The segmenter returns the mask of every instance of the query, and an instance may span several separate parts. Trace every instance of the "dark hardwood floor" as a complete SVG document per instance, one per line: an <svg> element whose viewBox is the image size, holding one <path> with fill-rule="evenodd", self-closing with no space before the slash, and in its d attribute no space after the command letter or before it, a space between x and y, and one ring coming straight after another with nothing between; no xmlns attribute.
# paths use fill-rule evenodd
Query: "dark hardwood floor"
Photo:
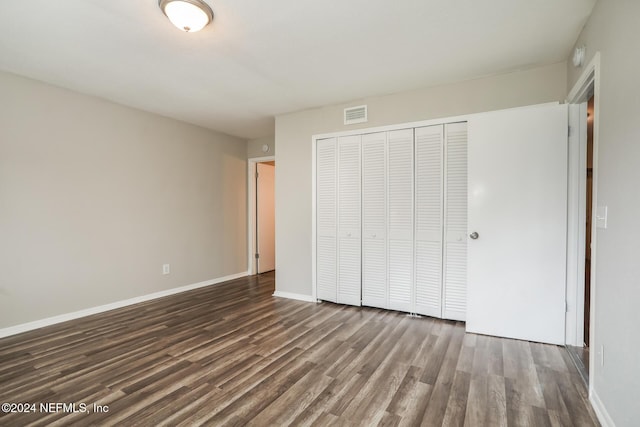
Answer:
<svg viewBox="0 0 640 427"><path fill-rule="evenodd" d="M241 279L9 337L0 340L0 402L36 403L36 413L0 413L1 426L44 425L253 425L257 426L304 425L351 425L586 426L597 425L582 382L566 351L560 347L464 333L464 323L406 316L402 313L329 304L314 304L272 297L275 275L269 274ZM41 412L40 403L67 403L86 404L90 413L57 411ZM108 412L93 412L95 404L108 406Z"/></svg>

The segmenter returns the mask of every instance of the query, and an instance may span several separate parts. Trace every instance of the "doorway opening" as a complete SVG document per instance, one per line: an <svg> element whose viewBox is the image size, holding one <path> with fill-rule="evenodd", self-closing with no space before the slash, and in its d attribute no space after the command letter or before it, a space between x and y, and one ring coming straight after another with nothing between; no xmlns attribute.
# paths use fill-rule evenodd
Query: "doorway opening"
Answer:
<svg viewBox="0 0 640 427"><path fill-rule="evenodd" d="M580 198L584 204L580 210L584 212L580 236L584 235L584 239L579 239L579 248L582 252L583 261L582 274L578 275L580 282L578 288L577 300L579 305L577 312L582 308L582 319L575 320L580 324L578 328L578 335L575 345L568 345L569 351L584 381L588 384L589 376L590 335L591 315L591 295L592 249L593 223L592 219L594 210L593 201L593 170L594 115L595 96L589 92L589 98L581 110L581 114L586 114L586 117L581 117L581 121L587 124L581 143L584 152L580 167L583 169L580 174L585 185L581 187L582 194Z"/></svg>
<svg viewBox="0 0 640 427"><path fill-rule="evenodd" d="M252 275L275 271L275 159L272 155L268 157L253 158L248 160L248 234L248 260L249 272Z"/></svg>
<svg viewBox="0 0 640 427"><path fill-rule="evenodd" d="M584 288L583 344L586 351L586 357L584 361L585 366L588 366L588 362L590 323L591 270L591 254L592 232L593 192L593 142L594 104L595 98L592 94L587 104L587 133L586 156L586 200L585 249L585 266L584 275L585 279Z"/></svg>
<svg viewBox="0 0 640 427"><path fill-rule="evenodd" d="M597 211L597 187L599 91L600 56L597 52L566 99L569 104L569 199L567 271L567 287L566 346L580 374L592 393L593 382L589 380L592 375L596 358L602 356L593 349L597 349L594 326L595 322L595 301L594 297L596 286L595 276L597 245L597 228L601 226L594 215Z"/></svg>

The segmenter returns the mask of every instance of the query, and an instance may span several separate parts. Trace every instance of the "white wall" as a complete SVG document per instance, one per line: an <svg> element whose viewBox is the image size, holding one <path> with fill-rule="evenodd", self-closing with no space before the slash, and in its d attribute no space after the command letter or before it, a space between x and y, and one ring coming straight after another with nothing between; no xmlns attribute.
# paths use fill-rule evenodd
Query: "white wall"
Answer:
<svg viewBox="0 0 640 427"><path fill-rule="evenodd" d="M312 135L316 134L438 118L561 100L566 96L566 62L508 74L442 86L358 100L347 104L330 106L277 116L275 140L279 150L276 159L278 170L276 178L276 291L300 294L308 296L312 294L311 260L312 224ZM343 107L368 104L369 123L349 126L343 126Z"/></svg>
<svg viewBox="0 0 640 427"><path fill-rule="evenodd" d="M247 141L247 158L253 158L271 156L275 155L275 136L267 136L256 139ZM264 144L269 145L270 149L266 153L261 150Z"/></svg>
<svg viewBox="0 0 640 427"><path fill-rule="evenodd" d="M7 327L246 271L246 141L14 75L0 72L0 328ZM171 275L161 276L162 263L171 263Z"/></svg>
<svg viewBox="0 0 640 427"><path fill-rule="evenodd" d="M616 426L636 426L640 419L640 407L637 402L640 395L640 288L640 249L640 229L637 224L640 217L640 128L637 121L640 116L640 56L637 51L640 40L640 2L633 0L599 0L576 45L587 45L587 64L597 50L601 52L601 66L599 126L599 144L597 156L597 204L608 206L608 229L597 229L595 313L595 342L591 343L592 351L597 352L604 345L604 367L597 359L592 380L596 396L602 403ZM574 85L582 70L568 63L568 89Z"/></svg>

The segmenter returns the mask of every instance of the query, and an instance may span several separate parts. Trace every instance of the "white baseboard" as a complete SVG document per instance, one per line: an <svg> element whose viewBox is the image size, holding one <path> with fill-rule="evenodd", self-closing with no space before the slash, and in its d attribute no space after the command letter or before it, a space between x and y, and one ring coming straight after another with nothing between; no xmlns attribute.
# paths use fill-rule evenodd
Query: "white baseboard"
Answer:
<svg viewBox="0 0 640 427"><path fill-rule="evenodd" d="M279 291L276 290L273 294L273 296L278 297L297 300L308 302L317 302L316 300L311 297L313 296L307 295L294 293Z"/></svg>
<svg viewBox="0 0 640 427"><path fill-rule="evenodd" d="M590 394L590 401L600 423L604 427L615 427L615 424L612 419L603 403L595 391L596 390L592 390Z"/></svg>
<svg viewBox="0 0 640 427"><path fill-rule="evenodd" d="M0 330L0 338L9 336L71 320L120 308L131 305L156 299L200 288L247 276L247 271L184 286L170 289L107 304L47 318L14 326L8 327Z"/></svg>

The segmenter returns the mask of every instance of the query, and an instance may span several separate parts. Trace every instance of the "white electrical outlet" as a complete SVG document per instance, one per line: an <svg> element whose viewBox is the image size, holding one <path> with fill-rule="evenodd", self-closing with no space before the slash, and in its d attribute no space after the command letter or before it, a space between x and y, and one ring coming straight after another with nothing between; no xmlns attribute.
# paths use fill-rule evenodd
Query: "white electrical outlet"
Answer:
<svg viewBox="0 0 640 427"><path fill-rule="evenodd" d="M163 264L162 269L162 274L165 275L171 274L170 273L170 264Z"/></svg>

